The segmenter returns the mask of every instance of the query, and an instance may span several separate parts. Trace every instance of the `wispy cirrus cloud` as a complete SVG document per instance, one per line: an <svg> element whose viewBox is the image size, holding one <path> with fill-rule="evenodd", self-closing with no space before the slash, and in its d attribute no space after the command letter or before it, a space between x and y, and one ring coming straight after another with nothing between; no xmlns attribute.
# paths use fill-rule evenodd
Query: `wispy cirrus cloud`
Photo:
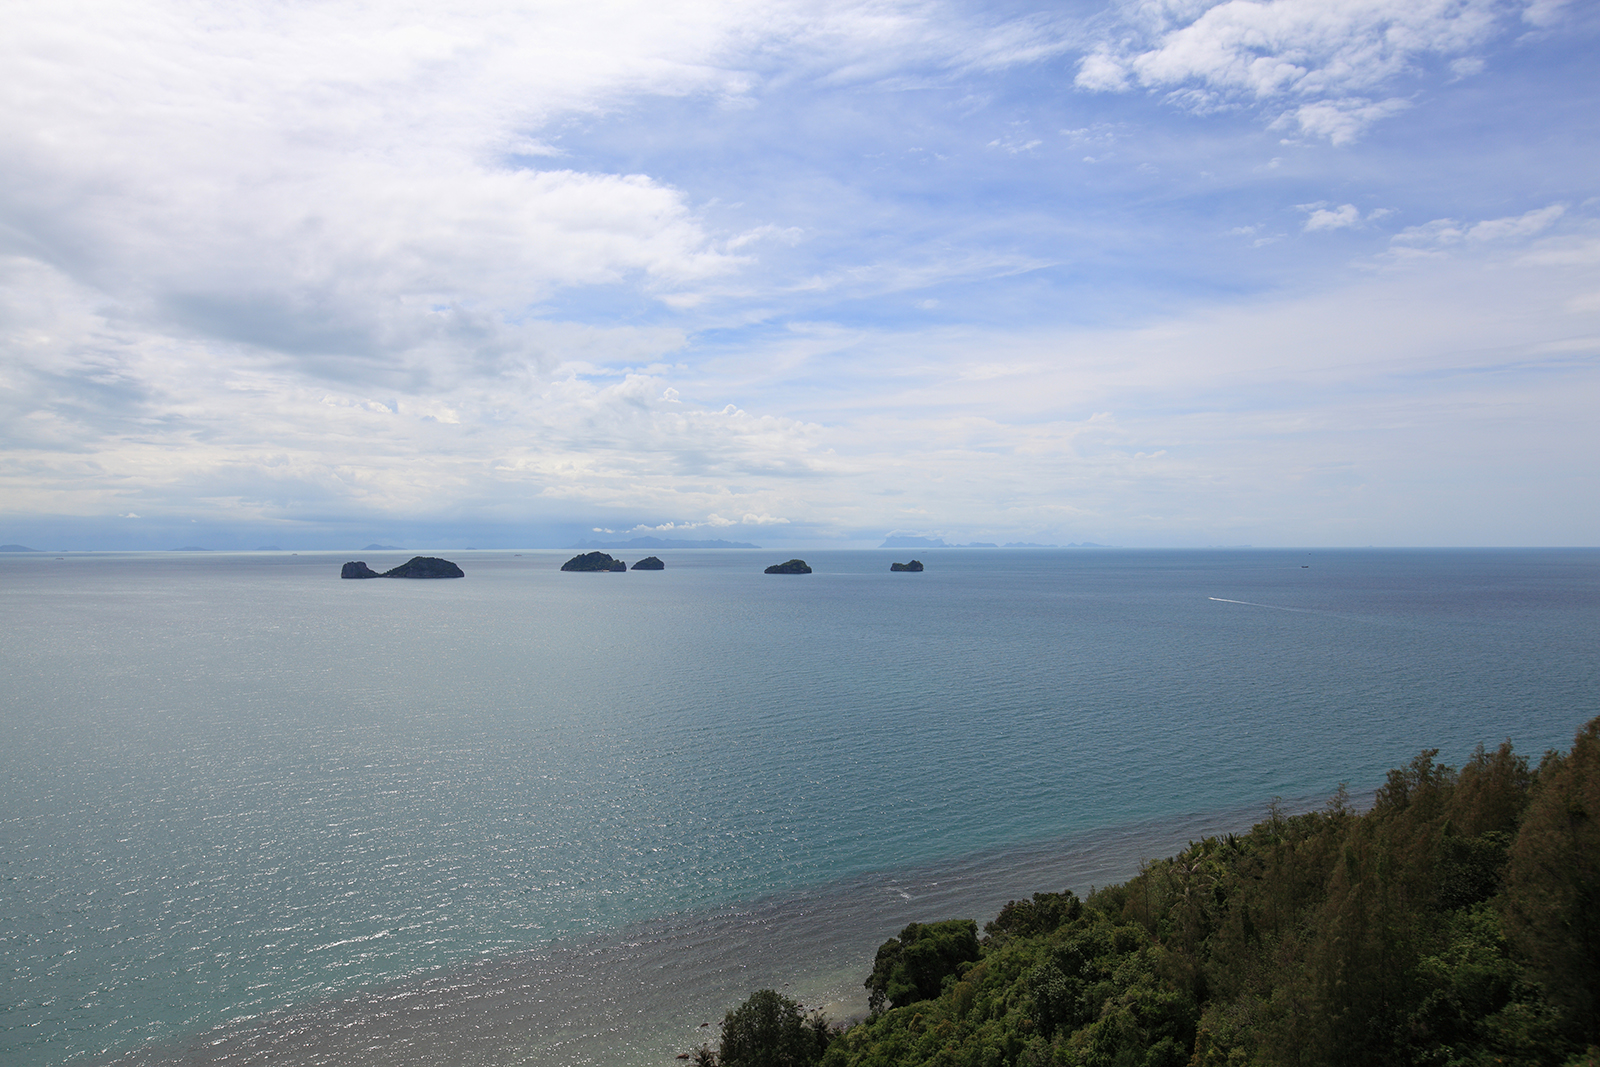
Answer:
<svg viewBox="0 0 1600 1067"><path fill-rule="evenodd" d="M1355 140L1368 126L1409 106L1404 96L1392 95L1397 80L1431 59L1461 59L1502 32L1509 17L1530 4L1490 0L1147 0L1123 5L1123 33L1104 41L1080 62L1075 84L1082 89L1114 93L1136 88L1165 91L1170 101L1198 112L1230 106L1256 106L1276 114L1274 125L1341 144Z"/></svg>
<svg viewBox="0 0 1600 1067"><path fill-rule="evenodd" d="M1459 244L1510 240L1534 236L1548 229L1566 212L1566 204L1553 204L1518 215L1467 223L1447 218L1433 220L1425 224L1405 228L1390 239L1391 252L1398 255L1427 253Z"/></svg>

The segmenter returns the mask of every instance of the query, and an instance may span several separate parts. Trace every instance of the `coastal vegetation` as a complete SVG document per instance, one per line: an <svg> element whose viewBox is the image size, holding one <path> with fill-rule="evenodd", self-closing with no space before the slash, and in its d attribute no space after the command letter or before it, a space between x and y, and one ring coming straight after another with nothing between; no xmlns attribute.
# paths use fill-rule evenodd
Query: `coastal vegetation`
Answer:
<svg viewBox="0 0 1600 1067"><path fill-rule="evenodd" d="M1277 807L1247 833L1206 838L1168 859L1150 862L1130 881L1087 893L1043 892L1009 903L979 932L971 920L911 924L881 947L867 982L871 1014L843 1031L759 993L724 1021L721 1067L821 1064L825 1067L1178 1067L1402 1065L1450 1067L1502 1064L1597 1067L1600 1057L1600 726L1599 717L1580 730L1570 751L1546 753L1535 768L1507 742L1491 752L1480 746L1459 768L1441 764L1430 749L1389 774L1369 810L1357 812L1343 789L1321 810L1290 816ZM784 1013L783 1044L752 1052L750 1018ZM697 1061L720 1062L708 1047ZM811 1041L791 1036L802 1023Z"/></svg>

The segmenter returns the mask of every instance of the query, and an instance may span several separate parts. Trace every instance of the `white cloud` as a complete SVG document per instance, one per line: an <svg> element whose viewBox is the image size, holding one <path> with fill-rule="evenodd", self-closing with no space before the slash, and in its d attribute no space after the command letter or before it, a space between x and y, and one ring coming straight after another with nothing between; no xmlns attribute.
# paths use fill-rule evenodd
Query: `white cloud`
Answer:
<svg viewBox="0 0 1600 1067"><path fill-rule="evenodd" d="M1303 227L1306 232L1347 228L1359 225L1361 221L1361 213L1354 205L1346 204L1332 210L1327 207L1306 205L1311 211Z"/></svg>
<svg viewBox="0 0 1600 1067"><path fill-rule="evenodd" d="M689 522L670 521L658 524L637 524L628 532L647 533L687 532L708 528L721 529L737 526L764 526L789 524L789 519L765 514L746 513L738 519L728 518L714 512L701 521ZM614 533L614 530L601 530L597 528L596 532Z"/></svg>
<svg viewBox="0 0 1600 1067"><path fill-rule="evenodd" d="M1531 25L1541 28L1549 27L1559 21L1563 14L1563 9L1567 7L1569 0L1530 0L1523 14L1524 20Z"/></svg>
<svg viewBox="0 0 1600 1067"><path fill-rule="evenodd" d="M1351 97L1302 105L1285 112L1273 125L1280 128L1292 124L1309 136L1326 138L1334 145L1346 144L1355 140L1373 123L1402 111L1411 106L1407 101L1396 98L1373 102L1364 97Z"/></svg>
<svg viewBox="0 0 1600 1067"><path fill-rule="evenodd" d="M1438 249L1466 242L1485 242L1511 240L1533 236L1544 231L1566 212L1565 204L1555 204L1532 210L1521 215L1481 221L1470 225L1449 218L1433 220L1425 224L1406 228L1391 238L1391 246L1398 251Z"/></svg>
<svg viewBox="0 0 1600 1067"><path fill-rule="evenodd" d="M1130 87L1132 72L1126 62L1106 49L1101 48L1087 55L1080 61L1075 83L1079 88L1100 92L1120 92Z"/></svg>
<svg viewBox="0 0 1600 1067"><path fill-rule="evenodd" d="M1581 440L1592 417L1539 418L1577 403L1588 352L1536 348L1563 338L1593 338L1600 245L1561 204L1487 221L1440 219L1397 235L1382 278L1328 292L1327 238L1280 245L1285 297L1253 299L1243 245L1276 242L1289 227L1230 225L1282 214L1281 189L1339 189L1341 200L1303 206L1307 232L1369 226L1354 180L1256 130L1235 173L1136 114L1138 102L1078 99L1082 117L998 112L1027 95L972 74L1060 54L1077 31L1054 17L1000 21L935 0L553 4L103 4L64 2L18 9L0 52L0 496L14 512L147 516L142 525L205 512L275 521L305 515L568 517L609 530L674 516L656 528L863 529L914 513L931 529L1028 528L1027 540L1116 540L1072 526L1096 516L1136 533L1254 516L1337 515L1349 499L1289 491L1336 450L1374 472L1391 456L1351 429L1364 421L1423 427L1403 442L1485 458L1489 442L1535 466L1559 436ZM1288 131L1344 143L1405 104L1408 70L1495 55L1485 3L1235 1L1130 5L1130 29L1079 66L1083 87L1149 90L1196 107L1261 107ZM792 189L751 186L750 205L708 199L696 142L655 119L688 114L726 172L772 183L742 135L782 136ZM915 132L886 147L881 183L851 156L873 121ZM791 132L858 122L851 136L818 145ZM1496 389L1442 386L1491 365ZM1104 331L1059 323L1110 319L1133 324ZM1051 149L1024 132L1065 127ZM1397 182L1424 169L1401 155ZM1482 412L1518 404L1503 425Z"/></svg>
<svg viewBox="0 0 1600 1067"><path fill-rule="evenodd" d="M0 46L1 251L29 258L118 306L124 328L270 350L306 373L342 381L377 377L397 388L418 388L460 375L549 374L556 368L534 322L546 302L578 287L625 287L677 310L746 291L734 282L767 243L791 247L805 237L800 228L770 222L725 237L712 232L684 192L644 173L598 173L564 165L560 121L595 118L642 97L737 97L759 88L766 77L855 76L918 64L938 70L986 70L1039 60L1066 48L1063 26L1046 17L996 21L920 0L863 5L820 0L693 0L666 8L626 0L505 6L488 0L439 5L406 0L377 7L349 0L312 5L243 4L212 9L174 0L135 4L65 0L12 13Z"/></svg>
<svg viewBox="0 0 1600 1067"><path fill-rule="evenodd" d="M1100 45L1081 60L1075 84L1090 91L1123 91L1138 86L1169 91L1174 102L1201 111L1229 103L1271 104L1276 101L1301 99L1279 113L1279 121L1339 144L1353 140L1370 125L1408 105L1401 97L1373 98L1373 91L1416 69L1425 56L1453 57L1469 65L1456 67L1457 75L1469 73L1472 58L1463 55L1490 40L1498 32L1506 4L1498 0L1155 0L1143 0L1123 8L1134 35Z"/></svg>
<svg viewBox="0 0 1600 1067"><path fill-rule="evenodd" d="M1303 227L1304 232L1353 228L1383 219L1395 213L1393 208L1374 208L1363 217L1356 205L1348 204L1332 207L1325 201L1297 205L1298 209L1309 213Z"/></svg>
<svg viewBox="0 0 1600 1067"><path fill-rule="evenodd" d="M1534 235L1546 229L1565 212L1565 205L1555 204L1546 207L1530 211L1522 215L1479 222L1466 231L1466 239L1480 241L1509 239Z"/></svg>

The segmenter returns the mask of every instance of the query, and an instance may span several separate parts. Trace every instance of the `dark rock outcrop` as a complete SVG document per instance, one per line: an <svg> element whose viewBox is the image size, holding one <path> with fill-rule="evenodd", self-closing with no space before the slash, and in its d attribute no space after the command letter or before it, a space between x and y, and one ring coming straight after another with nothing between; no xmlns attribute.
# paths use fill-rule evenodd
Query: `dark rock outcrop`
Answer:
<svg viewBox="0 0 1600 1067"><path fill-rule="evenodd" d="M636 570L664 570L664 562L657 557L653 556L649 556L636 562L631 569Z"/></svg>
<svg viewBox="0 0 1600 1067"><path fill-rule="evenodd" d="M807 574L812 573L812 569L801 559L792 559L784 563L772 565L766 568L764 574Z"/></svg>
<svg viewBox="0 0 1600 1067"><path fill-rule="evenodd" d="M347 562L342 566L341 579L393 578L438 579L464 577L464 573L459 566L450 561L434 557L417 556L403 564L381 574L372 570L364 561Z"/></svg>
<svg viewBox="0 0 1600 1067"><path fill-rule="evenodd" d="M464 577L464 573L459 566L450 561L439 558L418 556L382 574L381 577L390 578L440 579Z"/></svg>
<svg viewBox="0 0 1600 1067"><path fill-rule="evenodd" d="M580 572L622 572L628 570L625 561L615 559L605 552L593 551L575 556L560 567L561 571Z"/></svg>
<svg viewBox="0 0 1600 1067"><path fill-rule="evenodd" d="M892 563L890 568L891 572L921 572L925 569L923 563L913 558L912 560L904 564L896 562Z"/></svg>

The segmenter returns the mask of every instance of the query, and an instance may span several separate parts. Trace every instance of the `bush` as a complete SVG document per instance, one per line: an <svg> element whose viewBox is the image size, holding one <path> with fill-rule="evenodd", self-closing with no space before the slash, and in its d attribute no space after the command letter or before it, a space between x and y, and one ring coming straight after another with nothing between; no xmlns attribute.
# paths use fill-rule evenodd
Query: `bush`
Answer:
<svg viewBox="0 0 1600 1067"><path fill-rule="evenodd" d="M702 1062L720 1063L720 1067L810 1067L820 1060L834 1034L824 1017L817 1012L807 1017L798 1003L769 988L752 994L742 1005L728 1013L723 1022L719 1052L715 1061L703 1052Z"/></svg>

